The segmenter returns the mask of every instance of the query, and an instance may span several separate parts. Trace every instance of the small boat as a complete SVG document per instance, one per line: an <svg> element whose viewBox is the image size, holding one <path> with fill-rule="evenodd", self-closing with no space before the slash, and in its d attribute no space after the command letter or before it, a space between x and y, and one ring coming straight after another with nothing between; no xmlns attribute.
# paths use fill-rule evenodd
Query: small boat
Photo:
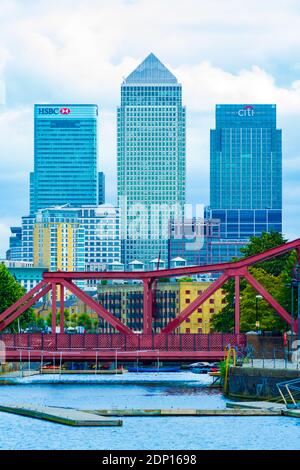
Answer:
<svg viewBox="0 0 300 470"><path fill-rule="evenodd" d="M197 363L188 364L190 365L185 365L184 369L192 369L196 368L209 367L211 364L208 362L195 362Z"/></svg>
<svg viewBox="0 0 300 470"><path fill-rule="evenodd" d="M191 368L191 372L197 374L205 374L209 373L211 369L207 367L196 367L192 369Z"/></svg>
<svg viewBox="0 0 300 470"><path fill-rule="evenodd" d="M196 374L207 374L211 372L217 372L219 371L219 367L215 364L217 363L197 363L200 365L194 366L190 371Z"/></svg>
<svg viewBox="0 0 300 470"><path fill-rule="evenodd" d="M152 372L178 372L181 370L179 366L169 367L146 367L140 366L142 367L129 367L127 368L128 372L145 372L143 373Z"/></svg>

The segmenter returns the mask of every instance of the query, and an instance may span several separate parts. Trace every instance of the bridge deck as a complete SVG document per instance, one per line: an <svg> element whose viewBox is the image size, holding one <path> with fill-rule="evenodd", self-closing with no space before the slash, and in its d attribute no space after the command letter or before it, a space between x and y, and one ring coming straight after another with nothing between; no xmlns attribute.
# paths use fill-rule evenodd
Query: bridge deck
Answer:
<svg viewBox="0 0 300 470"><path fill-rule="evenodd" d="M99 351L97 355L98 362L105 361L113 361L117 358L118 361L134 362L138 359L155 361L158 359L164 361L195 361L199 360L204 361L208 360L215 361L224 359L224 351L158 351L119 351L117 354L113 351ZM96 361L96 350L63 350L59 351L25 350L21 351L17 350L15 351L6 351L6 361L19 362L20 360L23 362L30 361L35 362L48 361L52 361L55 356L57 364L61 356L63 361Z"/></svg>
<svg viewBox="0 0 300 470"><path fill-rule="evenodd" d="M154 334L150 335L140 334L131 335L113 334L39 334L1 334L0 339L5 347L5 357L7 361L37 361L53 359L53 357L61 357L65 361L86 361L105 360L134 361L138 358L152 360L178 361L211 360L219 360L224 358L224 350L228 345L235 346L243 346L247 343L245 335L223 334Z"/></svg>

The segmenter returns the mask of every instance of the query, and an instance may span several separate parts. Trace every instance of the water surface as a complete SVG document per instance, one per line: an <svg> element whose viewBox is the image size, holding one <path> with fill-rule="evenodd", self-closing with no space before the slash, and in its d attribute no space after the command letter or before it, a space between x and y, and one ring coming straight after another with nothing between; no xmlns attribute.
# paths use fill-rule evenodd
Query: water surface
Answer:
<svg viewBox="0 0 300 470"><path fill-rule="evenodd" d="M0 413L0 449L101 449L108 450L141 449L145 450L168 449L300 449L300 420L296 418L279 417L134 417L122 418L124 427L106 428L75 428L6 413ZM206 375L197 375L190 372L174 373L130 374L107 376L78 376L38 376L19 380L19 384L0 387L0 403L27 403L88 409L115 408L191 408L213 409L226 407L226 400L218 389L210 389L206 386L212 379Z"/></svg>

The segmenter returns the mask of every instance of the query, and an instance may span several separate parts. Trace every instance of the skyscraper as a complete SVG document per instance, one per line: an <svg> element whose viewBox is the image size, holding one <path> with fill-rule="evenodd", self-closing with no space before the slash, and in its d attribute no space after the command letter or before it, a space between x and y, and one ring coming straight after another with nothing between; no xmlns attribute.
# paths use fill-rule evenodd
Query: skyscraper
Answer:
<svg viewBox="0 0 300 470"><path fill-rule="evenodd" d="M105 176L103 172L99 172L98 175L98 204L100 205L105 204Z"/></svg>
<svg viewBox="0 0 300 470"><path fill-rule="evenodd" d="M216 129L211 131L210 180L210 206L205 215L221 221L221 238L229 240L247 240L254 235L260 236L263 232L277 231L282 232L282 139L281 130L276 129L276 105L216 105Z"/></svg>
<svg viewBox="0 0 300 470"><path fill-rule="evenodd" d="M9 239L9 249L6 253L6 259L8 260L17 261L21 261L22 259L22 227L12 227L10 228L11 232L11 235Z"/></svg>
<svg viewBox="0 0 300 470"><path fill-rule="evenodd" d="M185 109L182 105L182 88L175 77L157 58L154 54L150 54L123 82L121 88L121 105L118 109L118 199L121 210L123 246L123 261L128 268L128 263L135 259L145 263L145 267L149 268L151 259L158 257L167 264L168 252L168 224L170 217L177 217L181 215L185 199Z"/></svg>
<svg viewBox="0 0 300 470"><path fill-rule="evenodd" d="M34 213L41 209L57 205L68 204L72 206L89 205L98 205L97 141L97 123L98 109L97 105L36 104L34 108L34 171L30 176L30 213Z"/></svg>

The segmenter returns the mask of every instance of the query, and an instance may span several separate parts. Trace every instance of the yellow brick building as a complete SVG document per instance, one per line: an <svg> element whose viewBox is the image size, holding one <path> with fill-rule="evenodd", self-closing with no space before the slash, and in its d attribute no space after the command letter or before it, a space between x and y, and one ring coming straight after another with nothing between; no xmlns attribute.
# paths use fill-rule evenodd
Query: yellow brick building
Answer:
<svg viewBox="0 0 300 470"><path fill-rule="evenodd" d="M221 311L225 305L225 292L221 289L219 289L197 309L193 312L191 316L182 323L179 328L179 333L202 333L206 334L210 332L210 323L213 315ZM180 301L180 312L184 310L191 302L208 288L212 284L209 282L180 282L180 291L179 295Z"/></svg>

